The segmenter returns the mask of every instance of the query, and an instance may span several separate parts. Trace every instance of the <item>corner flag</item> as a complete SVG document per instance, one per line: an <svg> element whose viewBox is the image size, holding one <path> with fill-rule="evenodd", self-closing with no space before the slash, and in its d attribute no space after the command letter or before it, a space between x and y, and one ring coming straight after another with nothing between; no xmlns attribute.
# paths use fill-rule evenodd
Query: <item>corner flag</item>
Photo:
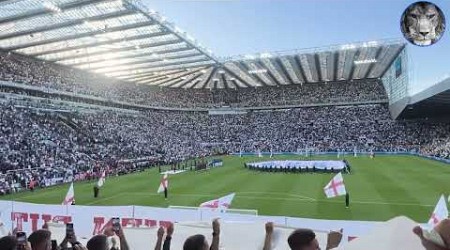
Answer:
<svg viewBox="0 0 450 250"><path fill-rule="evenodd" d="M165 192L164 191L164 189L167 189L169 184L168 181L168 176L166 173L161 180L160 185L157 191L157 193Z"/></svg>
<svg viewBox="0 0 450 250"><path fill-rule="evenodd" d="M231 193L231 194L221 197L220 198L204 202L205 203L200 204L200 207L203 208L219 209L225 211L229 208L231 204L233 199L234 199L235 193Z"/></svg>
<svg viewBox="0 0 450 250"><path fill-rule="evenodd" d="M444 195L441 195L441 196L432 214L430 220L429 218L428 224L433 227L437 225L440 221L446 218L448 218L448 214L449 215L445 199Z"/></svg>
<svg viewBox="0 0 450 250"><path fill-rule="evenodd" d="M62 205L71 205L75 200L74 193L74 189L73 182L72 182L70 187L69 188L69 189L64 200L63 199Z"/></svg>
<svg viewBox="0 0 450 250"><path fill-rule="evenodd" d="M333 177L333 178L324 188L325 196L326 194L327 198L332 198L338 196L344 195L347 193L342 175L342 173L338 173L337 175Z"/></svg>

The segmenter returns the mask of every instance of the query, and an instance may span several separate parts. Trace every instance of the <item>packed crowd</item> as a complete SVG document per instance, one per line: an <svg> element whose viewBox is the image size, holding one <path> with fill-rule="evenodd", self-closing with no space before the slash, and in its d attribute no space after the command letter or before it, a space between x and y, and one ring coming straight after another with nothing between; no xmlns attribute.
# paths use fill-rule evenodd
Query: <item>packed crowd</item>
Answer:
<svg viewBox="0 0 450 250"><path fill-rule="evenodd" d="M274 87L234 89L195 89L159 88L122 82L83 71L43 62L13 54L9 54L0 52L0 80L34 86L104 98L110 100L150 106L179 107L189 108L196 107L220 107L224 106L247 107L283 105L301 105L319 103L354 102L363 101L378 101L386 99L386 94L382 85L379 80L364 80L351 82L319 83Z"/></svg>
<svg viewBox="0 0 450 250"><path fill-rule="evenodd" d="M105 229L103 233L93 236L84 247L77 239L75 232L72 230L66 230L66 235L64 239L60 244L52 239L52 235L46 224L42 229L34 231L27 239L25 232L17 232L13 235L0 238L0 246L2 250L63 250L67 249L80 250L129 250L130 248L122 228L120 225L114 225ZM419 238L421 243L425 250L448 250L450 245L450 219L444 219L432 229L435 234L433 239L424 236L424 230L419 226L414 227L411 231ZM184 241L183 250L220 250L221 225L217 218L212 223L212 239L210 245L205 235L199 234L195 234L189 237ZM293 231L286 240L291 250L316 250L321 248L315 233L311 229L301 228ZM155 250L171 250L171 245L172 237L177 237L175 231L174 224L169 223L166 228L160 227L157 232L156 239L153 244ZM340 231L332 231L328 233L325 249L327 250L336 249L340 246L343 236L342 228ZM273 223L269 222L265 224L265 237L262 243L262 250L271 250L275 236ZM411 229L403 228L399 228L398 231L403 232ZM258 241L253 244L259 245Z"/></svg>
<svg viewBox="0 0 450 250"><path fill-rule="evenodd" d="M259 152L307 152L342 151L353 152L384 151L419 152L434 156L447 157L449 151L450 123L425 121L396 121L391 119L386 105L382 104L351 106L312 107L269 111L255 111L237 115L210 115L206 112L159 111L149 111L137 113L123 113L114 111L65 113L42 111L20 107L15 107L13 103L2 103L0 107L0 170L3 174L0 178L0 189L11 188L14 183L27 183L33 179L40 185L50 179L55 182L64 181L88 174L92 167L99 164L117 169L117 161L124 160L151 157L167 162L180 161L218 153Z"/></svg>
<svg viewBox="0 0 450 250"><path fill-rule="evenodd" d="M426 144L422 150L422 152L428 155L440 158L449 159L450 159L450 137L445 137L447 138L437 138L433 140L431 144Z"/></svg>

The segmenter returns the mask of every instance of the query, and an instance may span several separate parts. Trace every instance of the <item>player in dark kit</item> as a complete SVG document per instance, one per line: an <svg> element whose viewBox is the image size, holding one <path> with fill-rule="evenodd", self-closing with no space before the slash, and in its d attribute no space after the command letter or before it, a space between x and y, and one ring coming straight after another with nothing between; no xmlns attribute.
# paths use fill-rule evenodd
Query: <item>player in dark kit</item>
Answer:
<svg viewBox="0 0 450 250"><path fill-rule="evenodd" d="M346 208L349 208L350 197L348 191L345 196L345 198Z"/></svg>
<svg viewBox="0 0 450 250"><path fill-rule="evenodd" d="M96 183L93 189L94 191L94 198L97 198L99 193L100 188L99 188L97 184Z"/></svg>
<svg viewBox="0 0 450 250"><path fill-rule="evenodd" d="M168 190L166 186L164 189L164 194L166 201L168 197Z"/></svg>

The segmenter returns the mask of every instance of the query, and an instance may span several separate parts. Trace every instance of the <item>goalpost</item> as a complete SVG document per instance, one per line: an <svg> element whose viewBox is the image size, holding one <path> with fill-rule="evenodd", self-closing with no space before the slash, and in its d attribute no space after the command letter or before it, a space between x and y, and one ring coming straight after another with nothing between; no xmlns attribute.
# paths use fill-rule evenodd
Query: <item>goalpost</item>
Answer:
<svg viewBox="0 0 450 250"><path fill-rule="evenodd" d="M235 209L229 208L229 209L221 211L217 210L214 212L217 212L229 214L236 214L251 215L258 216L258 210L252 209ZM170 206L167 208L172 209L177 209L192 210L209 212L214 211L209 208L192 207L188 206Z"/></svg>

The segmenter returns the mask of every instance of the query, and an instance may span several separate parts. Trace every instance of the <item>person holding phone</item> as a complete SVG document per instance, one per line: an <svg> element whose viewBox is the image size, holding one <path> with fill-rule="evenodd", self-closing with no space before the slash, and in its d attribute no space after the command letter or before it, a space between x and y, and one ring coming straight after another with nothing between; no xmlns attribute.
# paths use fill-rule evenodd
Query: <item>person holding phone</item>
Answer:
<svg viewBox="0 0 450 250"><path fill-rule="evenodd" d="M66 226L66 234L64 239L61 243L60 246L62 249L66 249L68 244L76 241L76 239L73 227L73 223L67 223Z"/></svg>
<svg viewBox="0 0 450 250"><path fill-rule="evenodd" d="M59 246L58 248L57 243L57 242L52 240L51 242L52 248L50 249L55 250L65 250L69 249L76 250L87 250L87 248L77 241L77 238L75 234L74 227L73 223L67 223L66 226L66 235L64 239ZM70 245L71 247L68 246Z"/></svg>
<svg viewBox="0 0 450 250"><path fill-rule="evenodd" d="M106 228L104 232L104 235L111 237L115 235L116 235L119 237L120 241L120 249L123 250L129 250L129 247L125 236L122 228L120 222L121 221L119 217L114 217L116 218L112 218L112 227L110 228Z"/></svg>
<svg viewBox="0 0 450 250"><path fill-rule="evenodd" d="M17 232L16 235L17 244L17 248L18 250L22 250L25 249L25 246L28 245L27 236L25 232Z"/></svg>

